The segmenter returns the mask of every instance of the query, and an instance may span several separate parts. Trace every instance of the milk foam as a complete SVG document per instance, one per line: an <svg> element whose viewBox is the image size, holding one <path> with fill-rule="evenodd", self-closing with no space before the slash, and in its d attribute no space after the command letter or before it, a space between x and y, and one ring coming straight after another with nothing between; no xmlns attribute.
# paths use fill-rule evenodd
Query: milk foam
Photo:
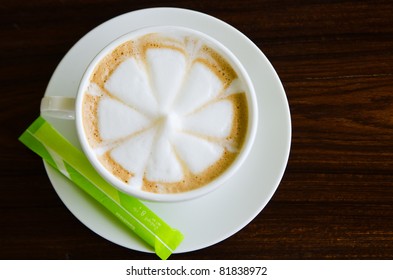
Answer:
<svg viewBox="0 0 393 280"><path fill-rule="evenodd" d="M146 170L146 177L149 181L162 182L168 182L166 183L181 181L184 177L182 167L174 151L172 144L166 135L166 133L162 133L157 136L155 143L152 148L149 161Z"/></svg>
<svg viewBox="0 0 393 280"><path fill-rule="evenodd" d="M152 49L147 51L147 66L151 79L152 90L156 93L157 100L160 106L160 109L164 111L169 110L172 102L178 92L185 74L186 63L186 59L184 55L178 51L170 49Z"/></svg>
<svg viewBox="0 0 393 280"><path fill-rule="evenodd" d="M137 62L135 58L129 58L119 65L105 84L105 89L116 98L139 111L149 115L154 115L158 109L158 104L149 84L148 77L146 72L142 65Z"/></svg>
<svg viewBox="0 0 393 280"><path fill-rule="evenodd" d="M98 158L106 150L112 160L132 176L125 181L131 188L140 188L157 192L177 192L199 187L217 176L231 164L237 151L231 147L240 145L246 130L239 125L239 115L247 113L245 109L239 110L235 103L236 98L230 98L231 95L244 95L243 85L235 75L228 83L228 77L233 76L233 69L222 67L216 58L203 50L204 43L199 40L191 40L187 37L177 37L175 47L170 40L161 39L161 45L157 43L157 38L154 34L154 44L140 46L140 51L122 59L108 76L102 80L96 78L90 85L86 95L91 95L97 104L88 104L92 122L97 122L99 137L95 146ZM145 37L141 42L150 42ZM97 72L98 77L106 75ZM239 130L243 136L239 138Z"/></svg>
<svg viewBox="0 0 393 280"><path fill-rule="evenodd" d="M98 120L99 129L101 137L104 141L111 140L115 140L127 136L143 129L150 124L150 121L144 116L140 113L134 109L115 99L106 96L101 99L101 101L98 106Z"/></svg>
<svg viewBox="0 0 393 280"><path fill-rule="evenodd" d="M133 180L128 183L140 188L142 181L144 172L148 162L153 143L154 138L156 133L156 129L149 129L129 139L122 144L113 149L111 153L112 158L127 170L134 174Z"/></svg>
<svg viewBox="0 0 393 280"><path fill-rule="evenodd" d="M230 101L222 100L204 106L196 112L187 116L185 116L183 125L188 132L192 133L196 133L205 137L225 138L230 134L232 126L233 116L233 105Z"/></svg>
<svg viewBox="0 0 393 280"><path fill-rule="evenodd" d="M188 94L180 94L174 106L174 110L178 113L184 115L191 113L207 102L217 97L220 93L223 88L223 84L221 80L205 65L197 62L198 63L193 64L188 74L185 78L184 85L181 91Z"/></svg>
<svg viewBox="0 0 393 280"><path fill-rule="evenodd" d="M179 133L175 139L173 139L173 144L181 159L189 168L191 172L197 174L203 172L206 168L206 167L211 165L219 159L223 153L224 149L221 145L211 142L199 137L184 133Z"/></svg>

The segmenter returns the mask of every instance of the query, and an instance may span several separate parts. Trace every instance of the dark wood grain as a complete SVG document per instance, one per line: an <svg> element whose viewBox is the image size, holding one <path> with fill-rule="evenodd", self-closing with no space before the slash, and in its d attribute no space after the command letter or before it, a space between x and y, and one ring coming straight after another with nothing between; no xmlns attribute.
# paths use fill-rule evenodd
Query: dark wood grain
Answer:
<svg viewBox="0 0 393 280"><path fill-rule="evenodd" d="M0 204L0 259L157 259L154 255L137 252L117 246L91 232L66 209L52 188L40 159L17 141L18 137L38 115L39 103L54 69L69 49L86 33L99 24L115 16L137 9L160 6L170 6L194 9L222 19L240 30L256 43L272 63L283 82L291 109L293 134L291 152L286 172L276 193L265 209L244 229L221 243L195 252L173 255L171 259L393 259L393 1L240 1L236 0L220 1L104 1L83 0L79 1L15 0L0 3L0 124L3 132L0 139L1 155L0 163L1 181Z"/></svg>

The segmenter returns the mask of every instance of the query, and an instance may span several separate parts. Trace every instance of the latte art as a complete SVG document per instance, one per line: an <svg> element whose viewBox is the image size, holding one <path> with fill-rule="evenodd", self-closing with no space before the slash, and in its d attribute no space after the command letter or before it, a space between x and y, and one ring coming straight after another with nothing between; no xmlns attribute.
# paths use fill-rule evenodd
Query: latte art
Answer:
<svg viewBox="0 0 393 280"><path fill-rule="evenodd" d="M169 32L148 34L121 44L99 62L92 74L83 101L83 124L88 141L95 154L105 168L130 188L138 188L149 192L164 193L185 192L205 185L219 176L233 163L241 149L247 132L248 116L247 99L242 81L228 62L204 40L186 33L173 34Z"/></svg>

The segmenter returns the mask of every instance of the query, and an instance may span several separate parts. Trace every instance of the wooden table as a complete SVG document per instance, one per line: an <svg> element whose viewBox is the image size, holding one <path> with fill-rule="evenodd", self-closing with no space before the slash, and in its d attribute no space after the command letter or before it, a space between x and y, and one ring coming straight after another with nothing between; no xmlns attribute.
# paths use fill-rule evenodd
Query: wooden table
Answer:
<svg viewBox="0 0 393 280"><path fill-rule="evenodd" d="M286 171L277 191L268 205L249 225L231 237L211 247L193 252L173 255L171 259L393 259L393 1L260 1L256 0L200 1L88 1L13 0L0 3L0 105L1 136L0 253L1 259L158 259L154 254L141 253L117 246L92 232L74 217L63 204L51 186L40 158L24 147L16 139L38 115L40 99L55 68L65 54L80 38L94 27L115 16L138 9L159 6L171 6L198 10L228 22L246 35L263 51L277 71L285 88L291 111L293 134L291 152Z"/></svg>

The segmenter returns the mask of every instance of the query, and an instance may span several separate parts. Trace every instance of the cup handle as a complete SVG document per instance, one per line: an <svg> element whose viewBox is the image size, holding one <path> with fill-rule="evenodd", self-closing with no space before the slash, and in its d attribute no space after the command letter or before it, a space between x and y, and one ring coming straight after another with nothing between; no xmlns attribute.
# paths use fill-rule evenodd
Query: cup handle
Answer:
<svg viewBox="0 0 393 280"><path fill-rule="evenodd" d="M48 116L61 119L75 120L75 98L60 96L46 96L42 98L40 107L41 115L44 117Z"/></svg>

